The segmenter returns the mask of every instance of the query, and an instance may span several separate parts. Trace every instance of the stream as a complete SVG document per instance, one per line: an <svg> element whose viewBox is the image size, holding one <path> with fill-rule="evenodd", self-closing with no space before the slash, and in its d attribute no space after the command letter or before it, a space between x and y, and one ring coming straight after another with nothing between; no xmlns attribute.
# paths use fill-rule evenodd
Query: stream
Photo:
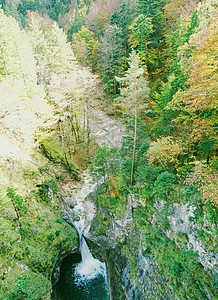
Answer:
<svg viewBox="0 0 218 300"><path fill-rule="evenodd" d="M74 222L74 226L78 232L80 243L80 254L73 254L64 259L61 266L60 279L55 287L55 299L60 300L110 300L108 286L106 264L101 262L93 257L83 236L89 230L90 224L89 220L91 220L95 214L95 208L93 204L85 199L95 189L96 185L91 183L91 179L89 177L85 179L81 189L72 196L72 201L75 205L73 210L79 220Z"/></svg>
<svg viewBox="0 0 218 300"><path fill-rule="evenodd" d="M108 286L106 264L99 261L93 257L84 238L87 234L90 228L92 220L96 214L96 209L94 204L88 200L88 196L94 192L97 186L97 183L93 183L91 177L88 172L84 175L82 183L78 183L77 186L69 184L63 187L66 194L71 192L71 196L65 199L68 206L73 207L71 212L65 208L63 208L64 213L68 216L73 214L77 221L73 221L73 225L76 229L78 233L80 241L80 254L73 254L65 258L62 263L60 273L60 279L54 288L55 300L108 300L110 299ZM110 117L94 104L90 108L90 122L91 134L100 146L105 141L110 147L119 147L120 145L124 128L122 124Z"/></svg>

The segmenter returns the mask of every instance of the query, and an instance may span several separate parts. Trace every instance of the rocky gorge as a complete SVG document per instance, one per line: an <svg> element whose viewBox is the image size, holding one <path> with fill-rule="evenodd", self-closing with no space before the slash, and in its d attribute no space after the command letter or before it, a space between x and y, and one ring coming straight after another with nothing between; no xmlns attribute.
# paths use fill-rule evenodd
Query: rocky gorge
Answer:
<svg viewBox="0 0 218 300"><path fill-rule="evenodd" d="M184 255L182 251L190 252L190 257L185 257L188 265L189 259L194 260L199 268L209 269L212 274L217 271L217 258L213 252L206 248L204 244L199 237L198 233L202 228L206 229L208 225L206 221L201 225L195 221L195 213L196 207L185 204L174 203L170 204L165 201L157 199L151 206L147 206L138 196L131 193L127 195L127 201L123 210L123 216L120 218L116 217L112 211L107 211L107 207L101 210L102 220L99 221L95 204L95 199L98 193L98 188L103 184L103 180L95 183L87 172L82 184L75 188L73 192L68 190L68 194L72 193L70 197L65 198L69 211L63 210L64 215L71 222L73 226L80 220L82 210L85 224L82 234L90 248L93 256L100 261L106 262L110 294L110 299L116 300L121 299L129 299L133 300L144 299L179 299L169 279L169 275L165 274L158 263L158 259L149 255L151 245L143 239L143 232L140 232L136 214L137 210L148 210L149 217L145 220L149 232L157 232L154 237L158 240L161 238L162 242L166 243L165 248L161 251L174 251L178 252L177 264L175 268L182 272L182 265L180 262L180 255ZM95 120L92 125L96 132L93 133L99 144L106 141L112 146L120 146L123 132L123 125L115 120L112 119L103 112L98 112L97 116L101 116L97 121L98 126L95 126ZM204 291L205 298L212 299L209 290ZM212 243L215 247L215 238ZM213 232L207 231L209 235Z"/></svg>

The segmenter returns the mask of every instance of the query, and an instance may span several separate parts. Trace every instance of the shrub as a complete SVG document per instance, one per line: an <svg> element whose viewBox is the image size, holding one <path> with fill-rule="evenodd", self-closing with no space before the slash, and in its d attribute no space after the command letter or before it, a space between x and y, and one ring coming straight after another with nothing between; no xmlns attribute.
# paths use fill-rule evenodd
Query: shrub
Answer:
<svg viewBox="0 0 218 300"><path fill-rule="evenodd" d="M57 218L55 222L61 224L63 223L63 219L59 218Z"/></svg>
<svg viewBox="0 0 218 300"><path fill-rule="evenodd" d="M170 191L174 188L175 180L175 175L167 171L166 172L162 172L157 178L157 179L154 184L154 191L156 196L164 200L167 200L169 196Z"/></svg>
<svg viewBox="0 0 218 300"><path fill-rule="evenodd" d="M52 191L53 194L57 194L58 190L56 183L53 179L49 180L45 180L45 181L39 188L38 192L40 196L40 197L44 202L48 203L49 201L49 191Z"/></svg>
<svg viewBox="0 0 218 300"><path fill-rule="evenodd" d="M50 233L47 237L49 240L53 240L55 236L53 233Z"/></svg>
<svg viewBox="0 0 218 300"><path fill-rule="evenodd" d="M36 274L31 272L31 274L25 275L21 277L20 278L16 283L12 292L7 298L7 300L34 300L47 299L47 295L48 295L50 287L50 282L44 276Z"/></svg>

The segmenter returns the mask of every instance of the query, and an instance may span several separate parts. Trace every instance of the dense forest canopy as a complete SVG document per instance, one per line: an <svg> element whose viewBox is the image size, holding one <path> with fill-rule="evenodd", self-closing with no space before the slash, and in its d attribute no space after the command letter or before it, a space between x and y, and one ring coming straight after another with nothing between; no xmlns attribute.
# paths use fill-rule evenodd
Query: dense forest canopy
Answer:
<svg viewBox="0 0 218 300"><path fill-rule="evenodd" d="M149 245L144 254L156 259L161 273L167 276L174 293L181 299L215 299L215 275L212 267L203 268L194 252L183 247L164 237L166 223L169 205L176 203L195 207L195 214L192 221L199 224L198 237L209 251L216 252L214 239L218 200L217 181L217 101L218 13L216 0L126 0L71 0L0 0L0 157L1 163L0 226L2 234L0 238L0 299L23 299L47 299L49 288L49 277L57 255L58 248L75 240L75 236L69 238L63 231L68 231L57 217L58 212L57 181L61 179L53 172L56 165L61 165L63 174L68 171L74 180L80 180L80 173L90 165L90 171L95 179L105 178L95 202L98 212L98 230L103 232L111 214L119 218L125 209L129 194L134 194L136 201L133 205L134 225L143 236L140 242ZM111 116L122 121L126 128L121 148L116 149L103 145L96 152L96 143L92 139L89 121L91 104L101 106ZM35 237L40 242L46 258L36 267L33 260L40 260L38 252L27 246L29 240L35 246L28 224L32 224ZM151 218L156 200L163 200L166 206L166 215L153 226ZM49 188L55 196L54 212L49 210L46 204ZM46 225L45 216L37 217L37 210L42 210L50 217L54 232ZM127 251L132 261L132 270L134 270L134 248ZM27 267L23 276L17 261L21 261ZM41 169L33 170L28 166L30 162ZM54 178L47 177L48 165ZM37 285L41 287L31 296ZM45 273L46 283L42 284ZM22 175L27 184L21 180ZM23 174L20 165L25 169ZM9 267L15 271L9 272Z"/></svg>

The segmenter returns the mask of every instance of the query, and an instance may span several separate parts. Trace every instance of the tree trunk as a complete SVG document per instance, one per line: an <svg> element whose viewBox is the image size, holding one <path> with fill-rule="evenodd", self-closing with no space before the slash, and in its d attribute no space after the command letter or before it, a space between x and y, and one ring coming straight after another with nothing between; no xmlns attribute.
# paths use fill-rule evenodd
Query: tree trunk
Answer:
<svg viewBox="0 0 218 300"><path fill-rule="evenodd" d="M90 141L90 133L89 118L89 111L90 107L89 104L89 100L87 100L87 121L86 119L87 125L87 157L89 161L89 157Z"/></svg>
<svg viewBox="0 0 218 300"><path fill-rule="evenodd" d="M136 146L137 130L137 112L136 99L135 102L135 122L134 135L133 150L132 166L131 173L131 185L133 185L134 173L135 156L136 152Z"/></svg>
<svg viewBox="0 0 218 300"><path fill-rule="evenodd" d="M62 147L64 154L65 160L69 169L70 169L70 166L67 155L67 150L65 146L64 135L64 130L62 130L61 122L63 121L59 121L59 131L61 138L62 143Z"/></svg>
<svg viewBox="0 0 218 300"><path fill-rule="evenodd" d="M209 165L210 159L210 153L207 154L207 159L206 164Z"/></svg>

